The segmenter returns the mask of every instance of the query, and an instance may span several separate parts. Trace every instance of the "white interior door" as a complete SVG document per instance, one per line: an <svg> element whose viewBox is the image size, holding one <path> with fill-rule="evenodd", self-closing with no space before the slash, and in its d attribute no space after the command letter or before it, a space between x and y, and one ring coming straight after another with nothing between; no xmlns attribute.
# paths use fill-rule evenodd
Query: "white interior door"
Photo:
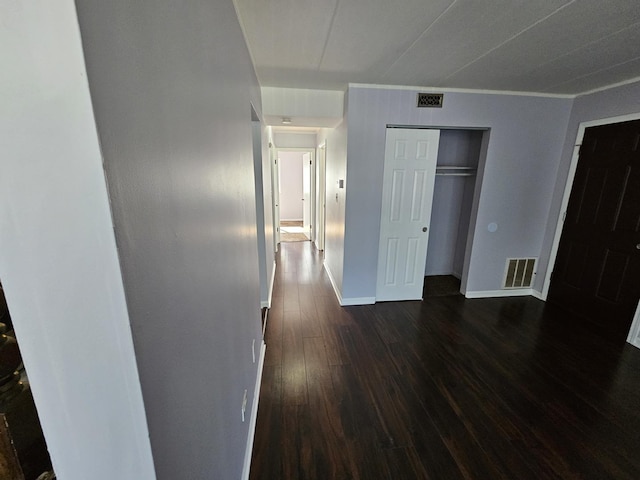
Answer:
<svg viewBox="0 0 640 480"><path fill-rule="evenodd" d="M303 175L303 234L310 240L312 239L311 235L312 221L312 204L313 200L312 193L312 184L311 180L312 164L311 153L307 152L302 155L303 169L302 167Z"/></svg>
<svg viewBox="0 0 640 480"><path fill-rule="evenodd" d="M376 300L415 300L422 299L424 276L424 266L426 260L439 140L440 130L387 128L386 135L385 160L383 182L383 200L382 204L377 279Z"/></svg>
<svg viewBox="0 0 640 480"><path fill-rule="evenodd" d="M277 156L277 152L274 148L270 148L272 171L272 191L273 213L273 220L274 246L275 252L277 252L280 244L280 210L279 206L280 200L279 163Z"/></svg>
<svg viewBox="0 0 640 480"><path fill-rule="evenodd" d="M317 156L316 167L316 191L315 200L316 213L315 230L314 234L316 247L319 250L324 250L325 212L325 207L326 171L325 167L326 161L326 143L319 147Z"/></svg>

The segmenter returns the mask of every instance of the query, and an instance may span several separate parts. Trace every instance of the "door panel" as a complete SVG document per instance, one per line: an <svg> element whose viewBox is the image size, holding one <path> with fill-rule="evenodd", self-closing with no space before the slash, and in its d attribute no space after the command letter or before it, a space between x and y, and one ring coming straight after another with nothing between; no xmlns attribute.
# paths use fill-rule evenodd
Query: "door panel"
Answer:
<svg viewBox="0 0 640 480"><path fill-rule="evenodd" d="M312 168L311 153L306 153L302 155L303 168L302 166L303 176L303 234L311 241L312 209L312 203L311 174Z"/></svg>
<svg viewBox="0 0 640 480"><path fill-rule="evenodd" d="M414 300L422 298L424 271L428 242L428 227L430 222L439 138L439 130L399 129L387 129L383 186L383 198L378 259L377 300Z"/></svg>
<svg viewBox="0 0 640 480"><path fill-rule="evenodd" d="M586 130L581 149L549 292L549 301L582 315L601 325L619 339L626 337L640 297L640 228L640 120L590 128Z"/></svg>
<svg viewBox="0 0 640 480"><path fill-rule="evenodd" d="M274 246L275 252L278 252L280 241L280 185L279 160L277 157L277 153L273 147L271 147L270 151L272 162L272 191L273 213L273 218Z"/></svg>

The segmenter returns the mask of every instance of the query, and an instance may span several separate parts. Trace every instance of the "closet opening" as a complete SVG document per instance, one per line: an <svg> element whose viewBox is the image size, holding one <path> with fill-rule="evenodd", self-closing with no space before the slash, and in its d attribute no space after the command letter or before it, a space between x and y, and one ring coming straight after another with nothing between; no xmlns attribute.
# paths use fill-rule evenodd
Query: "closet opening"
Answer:
<svg viewBox="0 0 640 480"><path fill-rule="evenodd" d="M484 142L484 135L488 135L488 130L456 129L441 129L437 159L428 249L424 271L424 284L423 297L435 296L454 295L464 292L466 273L472 240L470 235L474 210L474 200L479 192L481 179L478 173Z"/></svg>

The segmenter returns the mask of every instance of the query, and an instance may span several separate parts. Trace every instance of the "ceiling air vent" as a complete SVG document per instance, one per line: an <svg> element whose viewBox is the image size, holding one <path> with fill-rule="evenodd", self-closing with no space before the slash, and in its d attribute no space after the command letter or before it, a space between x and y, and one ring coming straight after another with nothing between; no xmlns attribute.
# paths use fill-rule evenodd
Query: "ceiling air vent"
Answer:
<svg viewBox="0 0 640 480"><path fill-rule="evenodd" d="M528 288L532 287L534 274L535 274L536 258L522 258L518 259L514 258L508 258L506 264L504 285L503 289Z"/></svg>
<svg viewBox="0 0 640 480"><path fill-rule="evenodd" d="M444 95L436 93L418 93L417 98L417 107L422 108L442 108L443 100Z"/></svg>

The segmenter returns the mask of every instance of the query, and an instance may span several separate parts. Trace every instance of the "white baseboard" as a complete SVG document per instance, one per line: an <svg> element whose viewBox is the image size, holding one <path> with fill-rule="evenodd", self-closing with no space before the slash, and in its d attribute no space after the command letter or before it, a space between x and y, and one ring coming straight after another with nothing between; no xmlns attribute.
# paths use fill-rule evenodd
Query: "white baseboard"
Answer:
<svg viewBox="0 0 640 480"><path fill-rule="evenodd" d="M336 296L340 305L342 305L342 297L335 280L326 262L323 262L323 267L328 276L333 289Z"/></svg>
<svg viewBox="0 0 640 480"><path fill-rule="evenodd" d="M534 290L529 288L530 289L510 289L504 290L482 291L468 291L464 294L466 298L487 298L504 297L527 296L534 296Z"/></svg>
<svg viewBox="0 0 640 480"><path fill-rule="evenodd" d="M277 265L275 259L274 259L272 271L270 279L270 282L268 294L268 303L267 308L271 308L273 290L274 288L275 279L276 271L276 267Z"/></svg>
<svg viewBox="0 0 640 480"><path fill-rule="evenodd" d="M546 301L546 299L540 291L533 289L531 295L536 298L543 301Z"/></svg>
<svg viewBox="0 0 640 480"><path fill-rule="evenodd" d="M274 260L270 278L270 280L268 292L268 298L265 300L261 301L261 307L264 308L271 308L273 289L275 280L276 264L275 260Z"/></svg>
<svg viewBox="0 0 640 480"><path fill-rule="evenodd" d="M323 267L326 272L338 301L341 306L346 306L365 305L374 304L376 300L375 297L355 297L343 298L339 291L335 280L331 272L326 263L323 263Z"/></svg>
<svg viewBox="0 0 640 480"><path fill-rule="evenodd" d="M351 297L349 298L343 298L340 303L341 306L370 305L376 303L376 297Z"/></svg>
<svg viewBox="0 0 640 480"><path fill-rule="evenodd" d="M252 405L247 442L246 446L243 470L241 480L248 480L250 471L253 447L256 425L259 399L266 348L266 344L262 342L257 372L257 375Z"/></svg>
<svg viewBox="0 0 640 480"><path fill-rule="evenodd" d="M627 342L636 347L640 349L640 303L639 301L634 318L627 340Z"/></svg>

